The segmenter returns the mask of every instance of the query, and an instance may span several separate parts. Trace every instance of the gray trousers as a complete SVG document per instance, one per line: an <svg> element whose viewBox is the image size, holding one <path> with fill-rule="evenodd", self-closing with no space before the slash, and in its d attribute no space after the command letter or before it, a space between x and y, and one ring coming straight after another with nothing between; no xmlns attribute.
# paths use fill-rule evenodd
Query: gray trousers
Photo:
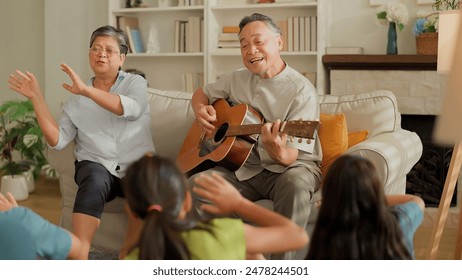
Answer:
<svg viewBox="0 0 462 280"><path fill-rule="evenodd" d="M233 173L222 167L218 166L203 172L216 172L226 179L238 189L242 196L252 201L257 201L263 199L268 199L274 202L274 211L290 219L302 228L306 228L311 208L311 198L313 194L319 187L319 181L316 175L305 167L292 167L282 173L276 173L266 170L247 180L239 181ZM206 215L211 218L210 214L204 213L198 208L201 203L206 203L208 202L194 194L194 201L198 214L203 216ZM272 255L270 259L294 259L295 251ZM192 185L194 178L199 174L195 174L189 179Z"/></svg>

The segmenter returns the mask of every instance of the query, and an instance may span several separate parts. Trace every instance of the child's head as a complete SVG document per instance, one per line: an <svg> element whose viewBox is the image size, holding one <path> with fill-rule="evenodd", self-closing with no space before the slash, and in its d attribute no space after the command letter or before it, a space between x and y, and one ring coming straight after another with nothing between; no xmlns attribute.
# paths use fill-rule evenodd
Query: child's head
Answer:
<svg viewBox="0 0 462 280"><path fill-rule="evenodd" d="M403 242L402 235L397 219L388 207L381 180L372 162L367 159L351 155L342 155L331 166L324 179L322 187L322 200L317 222L312 236L312 240L307 258L312 259L406 259L411 258Z"/></svg>
<svg viewBox="0 0 462 280"><path fill-rule="evenodd" d="M157 155L147 154L128 167L126 175L122 180L122 185L125 197L132 211L139 217L143 219L150 213L154 211L161 211L163 215L166 215L173 219L177 218L180 213L184 201L187 195L189 195L188 185L183 175L172 161Z"/></svg>
<svg viewBox="0 0 462 280"><path fill-rule="evenodd" d="M191 209L191 196L188 185L184 176L171 160L155 155L146 155L130 165L125 176L122 180L122 186L124 194L130 209L131 213L144 221L144 226L138 243L140 259L189 259L189 252L181 238L179 233L184 230L194 227L195 223L191 221L185 220L186 214Z"/></svg>
<svg viewBox="0 0 462 280"><path fill-rule="evenodd" d="M323 201L334 206L336 210L346 211L350 214L359 214L358 211L362 211L374 208L385 206L385 197L381 181L375 168L371 161L362 157L350 155L343 155L336 160L331 166L323 181L322 190Z"/></svg>

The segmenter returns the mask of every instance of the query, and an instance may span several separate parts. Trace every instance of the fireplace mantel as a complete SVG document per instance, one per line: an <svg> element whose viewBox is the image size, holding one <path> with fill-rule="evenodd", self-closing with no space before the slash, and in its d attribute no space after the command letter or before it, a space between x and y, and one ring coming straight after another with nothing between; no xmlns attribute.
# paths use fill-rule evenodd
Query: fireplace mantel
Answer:
<svg viewBox="0 0 462 280"><path fill-rule="evenodd" d="M323 55L322 60L324 65L329 71L334 69L349 70L437 70L437 55Z"/></svg>
<svg viewBox="0 0 462 280"><path fill-rule="evenodd" d="M405 114L428 115L438 115L440 110L441 99L444 88L446 77L437 73L437 55L374 55L324 55L322 60L326 70L326 94L338 95L353 94L357 93L383 89L392 91L398 99L398 105L400 112Z"/></svg>

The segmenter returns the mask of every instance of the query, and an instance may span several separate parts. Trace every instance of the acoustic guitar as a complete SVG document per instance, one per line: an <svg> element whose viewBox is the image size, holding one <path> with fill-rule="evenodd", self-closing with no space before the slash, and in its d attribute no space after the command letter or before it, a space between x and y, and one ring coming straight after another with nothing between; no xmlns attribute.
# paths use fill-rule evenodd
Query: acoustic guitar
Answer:
<svg viewBox="0 0 462 280"><path fill-rule="evenodd" d="M211 105L216 109L217 120L214 124L215 130L209 133L203 133L201 126L196 122L193 123L184 141L176 161L178 166L182 172L191 175L217 165L223 166L231 171L235 171L244 164L257 140L264 122L263 117L254 109L246 104L238 104L231 107L225 99L219 99ZM296 137L301 141L304 137L308 142L313 139L316 131L319 125L319 121L306 121L298 120L296 121L288 121L282 122L280 131L288 134L291 138Z"/></svg>

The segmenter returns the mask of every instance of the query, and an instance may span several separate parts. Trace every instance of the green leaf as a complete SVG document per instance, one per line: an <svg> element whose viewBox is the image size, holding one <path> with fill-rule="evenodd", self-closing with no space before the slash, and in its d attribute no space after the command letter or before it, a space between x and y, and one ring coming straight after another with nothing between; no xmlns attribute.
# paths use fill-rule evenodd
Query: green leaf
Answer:
<svg viewBox="0 0 462 280"><path fill-rule="evenodd" d="M387 13L385 11L381 11L383 12L380 12L376 14L378 19L386 19Z"/></svg>

